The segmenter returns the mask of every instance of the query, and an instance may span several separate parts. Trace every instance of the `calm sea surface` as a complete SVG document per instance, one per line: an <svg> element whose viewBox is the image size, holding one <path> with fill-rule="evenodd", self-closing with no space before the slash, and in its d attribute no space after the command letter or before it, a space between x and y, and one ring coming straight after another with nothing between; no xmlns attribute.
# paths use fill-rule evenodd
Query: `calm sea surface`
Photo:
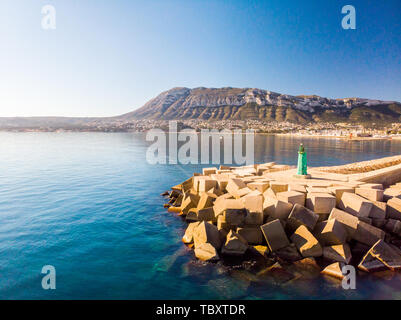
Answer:
<svg viewBox="0 0 401 320"><path fill-rule="evenodd" d="M0 299L192 299L224 298L251 299L283 299L304 298L309 299L400 298L401 282L398 274L392 278L359 277L356 290L343 290L338 282L323 278L281 286L255 281L248 272L228 269L219 265L203 265L194 261L193 254L180 241L186 225L182 220L165 211L160 193L191 176L193 172L202 170L200 165L148 165L144 157L148 144L142 134L117 133L0 133ZM309 166L335 165L401 154L401 142L395 141L350 142L327 139L305 138L301 140L307 146ZM255 142L255 163L272 161L288 164L296 164L297 149L301 139L258 135ZM43 290L41 286L41 270L44 265L54 265L57 273L56 290Z"/></svg>

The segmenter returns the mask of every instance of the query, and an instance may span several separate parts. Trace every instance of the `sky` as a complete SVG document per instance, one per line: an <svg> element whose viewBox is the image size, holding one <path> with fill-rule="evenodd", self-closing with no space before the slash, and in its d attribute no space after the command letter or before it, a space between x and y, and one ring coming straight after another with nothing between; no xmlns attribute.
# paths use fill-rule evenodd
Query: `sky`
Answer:
<svg viewBox="0 0 401 320"><path fill-rule="evenodd" d="M113 116L132 111L160 93L173 87L242 87L259 88L292 95L313 94L333 98L356 97L401 101L401 0L363 0L272 0L268 1L178 0L0 0L0 116ZM342 6L351 4L356 8L356 30L342 29ZM43 15L41 11L44 5L52 5L56 11L56 29L42 29Z"/></svg>

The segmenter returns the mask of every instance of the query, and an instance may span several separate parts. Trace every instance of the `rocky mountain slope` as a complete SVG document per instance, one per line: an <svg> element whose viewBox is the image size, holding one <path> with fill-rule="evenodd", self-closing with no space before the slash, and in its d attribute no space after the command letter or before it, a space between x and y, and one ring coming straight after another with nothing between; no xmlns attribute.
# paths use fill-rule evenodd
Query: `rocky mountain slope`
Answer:
<svg viewBox="0 0 401 320"><path fill-rule="evenodd" d="M226 119L239 120L253 119L298 122L315 122L319 121L348 122L398 122L401 118L401 106L400 102L375 100L356 98L330 99L314 95L306 96L294 96L253 88L206 88L202 87L192 89L180 87L171 89L162 93L148 102L140 108L130 113L121 116L120 118L129 119L156 119L160 120L181 119L226 120Z"/></svg>

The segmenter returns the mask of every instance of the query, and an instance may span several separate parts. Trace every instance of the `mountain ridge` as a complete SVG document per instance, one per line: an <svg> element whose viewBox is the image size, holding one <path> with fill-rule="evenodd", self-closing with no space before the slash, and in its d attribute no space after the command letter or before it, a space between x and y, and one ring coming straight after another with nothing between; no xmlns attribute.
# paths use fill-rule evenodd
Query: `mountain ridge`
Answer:
<svg viewBox="0 0 401 320"><path fill-rule="evenodd" d="M32 129L68 129L75 130L86 129L103 130L107 127L118 127L123 123L128 123L138 120L199 120L208 121L231 120L252 120L301 123L335 122L360 123L386 123L401 122L401 103L396 101L387 101L359 98L348 98L334 99L321 97L317 95L301 95L295 96L254 88L235 88L231 87L213 88L198 87L196 88L176 87L161 93L147 102L141 107L131 112L111 117L0 117L0 129L10 130L23 128Z"/></svg>
<svg viewBox="0 0 401 320"><path fill-rule="evenodd" d="M334 99L322 97L315 95L300 95L296 96L255 88L235 88L231 87L215 88L198 87L198 88L175 87L160 94L146 103L140 108L118 117L123 119L184 120L192 119L209 120L241 120L254 119L272 121L312 122L325 121L366 122L383 121L399 121L401 117L401 103L394 101L387 101L359 98L344 98Z"/></svg>

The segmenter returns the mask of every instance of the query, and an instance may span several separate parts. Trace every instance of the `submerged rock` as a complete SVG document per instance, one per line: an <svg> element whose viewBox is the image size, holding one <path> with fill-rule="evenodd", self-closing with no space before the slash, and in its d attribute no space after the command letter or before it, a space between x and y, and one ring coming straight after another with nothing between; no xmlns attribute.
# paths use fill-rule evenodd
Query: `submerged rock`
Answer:
<svg viewBox="0 0 401 320"><path fill-rule="evenodd" d="M275 253L278 257L286 261L290 261L291 262L296 261L302 259L302 257L300 253L298 251L296 247L292 242L291 244L283 248L276 250Z"/></svg>
<svg viewBox="0 0 401 320"><path fill-rule="evenodd" d="M292 273L288 271L278 262L277 262L273 264L273 265L266 268L261 271L257 274L258 277L273 281L274 283L281 284L287 282L295 277Z"/></svg>
<svg viewBox="0 0 401 320"><path fill-rule="evenodd" d="M195 256L199 259L203 261L215 261L219 260L219 256L215 248L209 243L204 243L195 248L194 253L195 251Z"/></svg>

